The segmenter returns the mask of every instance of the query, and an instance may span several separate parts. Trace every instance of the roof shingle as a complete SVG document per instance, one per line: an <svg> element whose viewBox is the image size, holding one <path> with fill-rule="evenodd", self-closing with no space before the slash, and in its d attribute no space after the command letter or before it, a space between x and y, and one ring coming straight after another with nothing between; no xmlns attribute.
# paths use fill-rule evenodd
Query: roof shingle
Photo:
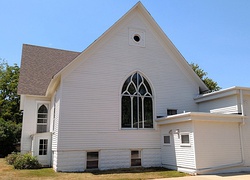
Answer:
<svg viewBox="0 0 250 180"><path fill-rule="evenodd" d="M33 95L39 95L44 96L52 77L65 67L77 57L81 52L76 52L57 49L50 48L31 45L24 44L22 51L22 56L20 72L18 87L18 94Z"/></svg>

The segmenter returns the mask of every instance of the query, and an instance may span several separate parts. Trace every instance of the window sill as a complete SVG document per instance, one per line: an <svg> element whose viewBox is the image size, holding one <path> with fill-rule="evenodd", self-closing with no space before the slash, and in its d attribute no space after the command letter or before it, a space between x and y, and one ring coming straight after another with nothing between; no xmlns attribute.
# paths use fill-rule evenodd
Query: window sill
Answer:
<svg viewBox="0 0 250 180"><path fill-rule="evenodd" d="M182 144L179 146L184 147L191 147L191 144Z"/></svg>
<svg viewBox="0 0 250 180"><path fill-rule="evenodd" d="M171 146L171 144L163 144L163 146Z"/></svg>
<svg viewBox="0 0 250 180"><path fill-rule="evenodd" d="M136 131L141 130L148 130L152 131L153 130L157 130L154 128L122 128L119 130L138 130Z"/></svg>

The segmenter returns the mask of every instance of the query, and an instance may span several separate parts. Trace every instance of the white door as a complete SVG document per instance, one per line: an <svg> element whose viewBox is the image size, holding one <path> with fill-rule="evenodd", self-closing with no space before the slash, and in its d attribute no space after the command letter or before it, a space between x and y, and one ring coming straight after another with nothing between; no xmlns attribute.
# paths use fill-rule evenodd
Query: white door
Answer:
<svg viewBox="0 0 250 180"><path fill-rule="evenodd" d="M50 166L51 164L51 133L47 132L49 133L40 133L36 134L33 136L32 147L32 155L37 157L38 160L40 164L42 164L44 166Z"/></svg>
<svg viewBox="0 0 250 180"><path fill-rule="evenodd" d="M41 164L45 166L50 164L49 161L50 160L49 155L50 153L48 151L49 139L44 138L40 138L38 139L37 154L36 152L38 160Z"/></svg>

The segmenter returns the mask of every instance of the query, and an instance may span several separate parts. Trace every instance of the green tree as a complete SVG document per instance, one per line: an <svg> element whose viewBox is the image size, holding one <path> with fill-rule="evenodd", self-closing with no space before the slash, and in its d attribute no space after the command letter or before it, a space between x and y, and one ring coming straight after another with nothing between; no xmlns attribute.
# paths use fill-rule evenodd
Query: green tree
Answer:
<svg viewBox="0 0 250 180"><path fill-rule="evenodd" d="M17 124L16 122L8 121L3 120L5 119L0 118L0 152L0 156L4 156L3 157L9 154L14 151L16 151L16 145L19 141L20 143L21 133L21 128L22 124L21 123Z"/></svg>
<svg viewBox="0 0 250 180"><path fill-rule="evenodd" d="M20 98L17 94L17 88L18 84L19 72L20 68L15 64L12 66L8 65L5 61L0 59L0 117L2 117L5 121L9 120L14 122L19 123L22 121L22 115L20 110L19 109L20 102Z"/></svg>
<svg viewBox="0 0 250 180"><path fill-rule="evenodd" d="M21 131L22 123L21 125L22 118L22 114L20 110L19 111L20 102L20 98L17 94L17 90L19 75L19 67L15 64L12 66L8 65L5 61L0 58L0 156L5 156L10 153L16 150L16 145L19 141L20 142L21 135Z"/></svg>
<svg viewBox="0 0 250 180"><path fill-rule="evenodd" d="M207 92L212 92L217 91L221 89L221 87L219 87L217 82L216 82L210 78L207 77L207 72L206 72L202 69L200 68L198 64L192 63L190 65L191 67L194 71L200 78L205 84L208 87L209 91Z"/></svg>

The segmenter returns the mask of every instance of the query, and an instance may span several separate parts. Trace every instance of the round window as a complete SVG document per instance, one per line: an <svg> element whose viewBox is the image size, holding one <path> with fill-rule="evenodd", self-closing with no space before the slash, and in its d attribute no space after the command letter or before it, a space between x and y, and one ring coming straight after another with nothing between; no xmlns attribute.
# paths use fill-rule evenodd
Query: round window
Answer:
<svg viewBox="0 0 250 180"><path fill-rule="evenodd" d="M135 34L133 38L135 42L139 42L140 41L140 37L137 33L136 36Z"/></svg>

